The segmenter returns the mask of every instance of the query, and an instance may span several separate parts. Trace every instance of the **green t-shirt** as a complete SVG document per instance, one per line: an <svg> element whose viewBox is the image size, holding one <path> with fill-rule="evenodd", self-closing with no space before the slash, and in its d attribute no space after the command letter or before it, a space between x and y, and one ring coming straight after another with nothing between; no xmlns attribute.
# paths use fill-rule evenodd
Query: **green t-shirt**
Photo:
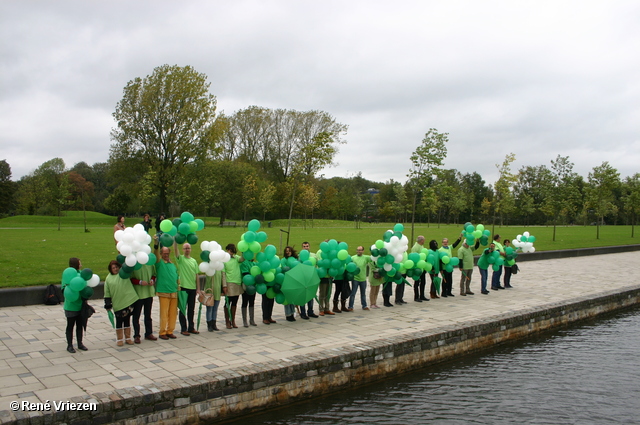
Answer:
<svg viewBox="0 0 640 425"><path fill-rule="evenodd" d="M133 277L141 281L149 282L154 277L156 273L154 265L144 265L139 269L133 271ZM155 296L155 285L133 285L139 299L146 299Z"/></svg>
<svg viewBox="0 0 640 425"><path fill-rule="evenodd" d="M178 274L176 266L172 263L166 263L161 259L156 265L157 280L156 285L156 292L163 293L176 293L178 289Z"/></svg>
<svg viewBox="0 0 640 425"><path fill-rule="evenodd" d="M126 308L134 304L139 298L129 278L123 279L118 275L109 274L105 279L104 292L104 298L111 298L113 309L115 312Z"/></svg>
<svg viewBox="0 0 640 425"><path fill-rule="evenodd" d="M183 255L179 255L176 259L177 266L178 272L180 279L180 284L181 288L190 289L196 289L197 285L196 281L199 268L197 262L194 258L188 258Z"/></svg>
<svg viewBox="0 0 640 425"><path fill-rule="evenodd" d="M351 257L352 261L359 267L360 271L357 275L354 276L354 280L361 282L366 281L366 268L367 264L372 263L371 258L370 260L370 255L364 255L360 255L362 256L355 255Z"/></svg>
<svg viewBox="0 0 640 425"><path fill-rule="evenodd" d="M411 253L421 253L423 248L425 248L424 245L421 245L417 242L416 242L411 249Z"/></svg>
<svg viewBox="0 0 640 425"><path fill-rule="evenodd" d="M474 258L472 250L470 247L464 248L466 247L462 246L458 249L457 256L461 260L462 264L462 270L468 270L473 269L474 262Z"/></svg>
<svg viewBox="0 0 640 425"><path fill-rule="evenodd" d="M215 300L217 301L221 299L222 277L222 271L216 271L213 276L206 276L205 284L203 289L205 290L211 288Z"/></svg>
<svg viewBox="0 0 640 425"><path fill-rule="evenodd" d="M234 283L240 285L242 282L242 278L240 270L239 256L235 255L230 258L231 259L224 264L224 269L226 276L227 284Z"/></svg>

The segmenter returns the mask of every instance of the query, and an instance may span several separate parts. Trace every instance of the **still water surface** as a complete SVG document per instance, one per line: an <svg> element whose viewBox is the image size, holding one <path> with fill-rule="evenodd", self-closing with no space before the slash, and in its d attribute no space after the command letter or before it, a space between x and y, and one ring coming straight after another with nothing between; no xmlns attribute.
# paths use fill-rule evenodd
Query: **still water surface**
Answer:
<svg viewBox="0 0 640 425"><path fill-rule="evenodd" d="M436 423L451 424L640 424L640 307L632 310L572 328L560 330L521 342L500 347L476 356L468 356L375 384L248 417L233 423L292 424L419 424Z"/></svg>

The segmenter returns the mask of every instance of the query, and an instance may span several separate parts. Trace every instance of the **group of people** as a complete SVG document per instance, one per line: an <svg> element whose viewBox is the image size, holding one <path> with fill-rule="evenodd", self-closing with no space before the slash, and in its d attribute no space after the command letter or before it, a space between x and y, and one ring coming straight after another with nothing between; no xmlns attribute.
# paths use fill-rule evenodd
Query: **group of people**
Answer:
<svg viewBox="0 0 640 425"><path fill-rule="evenodd" d="M237 307L241 297L242 327L257 326L255 315L255 292L250 294L243 283L243 276L249 273L255 263L238 254L235 244L228 244L225 248L231 259L224 264L224 270L211 276L200 275L197 260L191 256L193 247L185 242L181 249L174 243L172 256L170 247L159 247L158 240L161 233L159 229L155 236L154 252L158 261L152 265L144 265L133 271L131 278L124 278L119 274L121 266L115 259L109 263L104 288L104 308L115 316L116 346L140 344L143 338L150 341L175 339L176 319L180 325L180 334L184 336L199 334L195 321L195 311L197 300L206 306L206 322L208 332L218 331L217 320L219 307L223 296L225 300L223 309L226 329L238 328L236 321ZM391 307L408 303L404 300L406 280L398 284L385 281L385 271L378 268L369 255L364 254L364 247L359 245L351 259L359 268L351 281L346 274L335 278L321 277L318 292L318 315L314 310L314 298L300 306L284 305L286 321L296 321L296 311L302 320L353 311L358 293L362 310L379 309L378 298L382 292L383 306ZM488 294L488 271L492 263L489 258L497 251L504 259L504 266L493 267L490 289L496 290L512 288L510 281L515 260L506 258L505 249L510 246L510 240L501 241L500 235L495 235L491 244L480 253L477 265L481 278L481 294ZM460 272L459 291L460 296L474 295L471 286L474 264L474 251L479 248L479 242L470 247L461 234L451 247L447 238L443 239L440 247L435 239L429 242L428 248L453 258L453 249L461 245L457 252ZM453 297L453 272L447 271L444 263L428 272L423 272L413 285L414 302L422 302L443 297ZM73 332L75 326L78 350L87 350L82 341L81 299L73 302L65 300L64 307L67 324L66 334L69 352L75 352L72 342ZM263 325L275 324L273 317L274 299L263 293L261 306ZM155 295L159 302L159 321L158 338L153 333L152 307ZM410 252L419 254L425 246L425 237L419 235ZM293 246L286 246L283 253L284 258L299 257ZM309 242L304 241L301 247L317 259L318 254L312 252ZM69 265L79 270L81 266L79 258L70 258ZM114 231L124 229L124 217L119 216ZM185 308L178 310L178 292L186 300ZM150 217L146 214L143 223L148 232L151 228ZM427 294L427 274L430 279L429 298ZM139 323L143 315L144 334ZM369 299L367 300L367 281L369 285Z"/></svg>

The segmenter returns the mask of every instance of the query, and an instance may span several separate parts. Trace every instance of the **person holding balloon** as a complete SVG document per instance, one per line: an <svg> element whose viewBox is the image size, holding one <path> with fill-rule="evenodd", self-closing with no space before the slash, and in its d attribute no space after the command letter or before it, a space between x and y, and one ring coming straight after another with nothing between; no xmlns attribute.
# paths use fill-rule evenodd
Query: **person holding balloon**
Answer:
<svg viewBox="0 0 640 425"><path fill-rule="evenodd" d="M109 274L105 280L104 291L104 307L107 311L113 309L116 320L115 324L116 328L116 346L123 346L126 338L126 344L134 344L131 334L131 317L133 313L134 305L138 300L138 296L129 277L125 278L120 276L121 265L116 260L112 260L108 266Z"/></svg>
<svg viewBox="0 0 640 425"><path fill-rule="evenodd" d="M438 250L438 256L439 254L441 272L443 280L442 281L442 286L441 297L455 297L452 293L453 274L449 267L449 263L452 258L452 250L448 243L448 239L444 238L442 241L442 246Z"/></svg>
<svg viewBox="0 0 640 425"><path fill-rule="evenodd" d="M133 317L134 339L134 343L138 344L141 343L140 324L140 317L144 311L144 324L145 328L144 339L154 341L158 339L153 335L152 316L151 316L153 301L155 294L155 289L156 273L154 265L143 264L139 269L134 270L131 280L139 299L134 306Z"/></svg>
<svg viewBox="0 0 640 425"><path fill-rule="evenodd" d="M495 249L495 244L491 243L489 247L485 249L478 259L477 264L481 277L481 293L485 295L490 293L487 288L488 269L490 265L489 259L492 255Z"/></svg>
<svg viewBox="0 0 640 425"><path fill-rule="evenodd" d="M255 322L255 302L256 294L255 290L247 289L248 287L243 283L243 288L241 309L243 322L243 327L258 326ZM244 276L250 275L251 268L257 263L253 260L245 260L239 264L240 266L241 275L244 282ZM247 322L247 312L249 320Z"/></svg>
<svg viewBox="0 0 640 425"><path fill-rule="evenodd" d="M500 285L500 278L502 274L502 265L504 261L503 257L506 256L504 247L500 242L501 239L499 234L497 234L493 237L495 249L498 253L499 251L501 261L496 261L493 267L492 280L491 285L491 289L494 290L505 289L505 287Z"/></svg>
<svg viewBox="0 0 640 425"><path fill-rule="evenodd" d="M180 290L187 293L187 300L186 307L187 313L186 317L182 312L179 312L179 321L181 328L181 335L188 336L191 334L200 334L195 328L194 316L195 312L196 297L200 292L200 285L198 277L199 268L196 259L191 257L192 248L190 244L185 242L182 246L183 255L181 256L176 242L174 242L174 254L176 258L176 264L181 283Z"/></svg>
<svg viewBox="0 0 640 425"><path fill-rule="evenodd" d="M504 272L504 279L503 277L504 288L510 289L514 287L510 283L511 278L513 270L513 266L515 263L515 252L511 246L511 241L507 239L504 242L505 257Z"/></svg>
<svg viewBox="0 0 640 425"><path fill-rule="evenodd" d="M67 349L68 353L75 353L73 346L73 331L75 326L77 345L78 349L84 351L88 350L83 344L83 325L81 312L83 301L79 295L74 300L72 296L68 296L69 291L65 292L65 288L70 285L71 279L67 279L65 275L70 273L76 271L73 277L76 277L82 266L79 258L73 257L69 259L69 268L73 270L66 269L62 277L61 289L65 294L63 307L67 321L66 333Z"/></svg>
<svg viewBox="0 0 640 425"><path fill-rule="evenodd" d="M224 290L226 295L225 310L226 329L238 328L235 322L235 315L239 298L244 292L242 285L242 278L240 268L240 264L246 258L237 255L237 249L235 244L231 243L224 248L230 256L230 260L224 263L224 269L225 279L223 280Z"/></svg>

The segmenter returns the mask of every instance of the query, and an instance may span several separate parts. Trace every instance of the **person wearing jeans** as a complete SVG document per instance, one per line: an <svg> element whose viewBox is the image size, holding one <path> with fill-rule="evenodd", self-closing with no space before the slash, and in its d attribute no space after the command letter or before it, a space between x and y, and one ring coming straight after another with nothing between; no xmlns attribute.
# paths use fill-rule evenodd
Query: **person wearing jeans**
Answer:
<svg viewBox="0 0 640 425"><path fill-rule="evenodd" d="M356 255L352 256L352 261L356 264L360 271L354 276L351 294L349 300L349 304L348 311L353 311L354 303L356 294L360 289L360 297L363 310L368 310L366 298L366 288L367 284L366 280L367 266L372 263L369 255L363 255L364 250L364 246L358 246Z"/></svg>
<svg viewBox="0 0 640 425"><path fill-rule="evenodd" d="M477 264L481 277L481 293L486 295L490 293L487 289L487 282L488 272L487 270L490 264L489 262L489 258L492 254L495 248L495 246L492 242L489 247L485 249L479 258Z"/></svg>

